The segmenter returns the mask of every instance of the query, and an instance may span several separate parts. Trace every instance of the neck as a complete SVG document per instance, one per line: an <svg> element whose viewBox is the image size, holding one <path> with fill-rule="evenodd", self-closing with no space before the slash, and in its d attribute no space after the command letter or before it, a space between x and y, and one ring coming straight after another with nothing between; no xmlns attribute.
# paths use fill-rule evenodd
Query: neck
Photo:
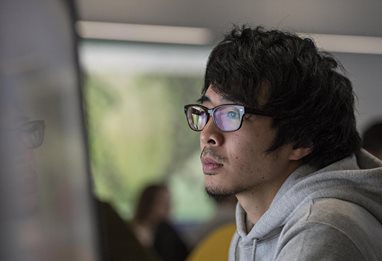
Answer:
<svg viewBox="0 0 382 261"><path fill-rule="evenodd" d="M265 194L258 191L248 191L237 194L237 198L242 208L245 210L246 214L247 225L251 223L256 224L263 214L267 211L277 191L269 191Z"/></svg>
<svg viewBox="0 0 382 261"><path fill-rule="evenodd" d="M269 181L255 186L247 190L240 193L236 194L236 196L242 208L245 210L246 214L247 226L249 232L250 228L249 225L252 226L257 223L257 222L261 217L268 209L272 202L276 194L284 182L291 173L298 168L299 165L292 164L285 173L285 175L281 175L279 178L275 179Z"/></svg>

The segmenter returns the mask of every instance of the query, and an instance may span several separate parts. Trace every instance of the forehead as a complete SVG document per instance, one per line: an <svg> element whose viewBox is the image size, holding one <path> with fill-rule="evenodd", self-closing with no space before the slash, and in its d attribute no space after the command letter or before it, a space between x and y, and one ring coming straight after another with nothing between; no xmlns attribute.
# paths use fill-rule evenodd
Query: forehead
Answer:
<svg viewBox="0 0 382 261"><path fill-rule="evenodd" d="M227 90L221 91L214 86L210 84L207 89L204 95L198 101L204 104L208 102L212 103L216 106L220 104L227 103L235 103L244 105L248 107L257 108L263 108L271 102L271 94L272 92L270 82L266 80L262 80L258 86L254 86L252 89L244 88L240 86L236 86L235 88L231 88Z"/></svg>
<svg viewBox="0 0 382 261"><path fill-rule="evenodd" d="M217 92L210 86L207 90L203 97L200 99L203 104L211 104L215 106L232 102L232 101L222 95Z"/></svg>

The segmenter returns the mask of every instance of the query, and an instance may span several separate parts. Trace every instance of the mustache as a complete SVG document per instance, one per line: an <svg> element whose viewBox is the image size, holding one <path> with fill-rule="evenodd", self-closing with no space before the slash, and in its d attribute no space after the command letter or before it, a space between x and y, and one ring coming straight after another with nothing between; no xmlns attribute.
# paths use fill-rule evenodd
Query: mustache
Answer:
<svg viewBox="0 0 382 261"><path fill-rule="evenodd" d="M207 157L211 158L217 162L222 164L223 163L226 161L226 158L220 155L212 148L208 147L204 147L201 153L200 157L201 159L205 157Z"/></svg>

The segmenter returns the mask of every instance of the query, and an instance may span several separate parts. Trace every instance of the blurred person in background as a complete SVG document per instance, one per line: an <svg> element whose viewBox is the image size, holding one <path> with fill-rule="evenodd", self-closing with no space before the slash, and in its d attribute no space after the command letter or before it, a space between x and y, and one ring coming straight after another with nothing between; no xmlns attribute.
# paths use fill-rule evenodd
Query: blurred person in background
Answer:
<svg viewBox="0 0 382 261"><path fill-rule="evenodd" d="M184 109L189 126L192 130L200 132L201 159L206 191L212 196L220 197L234 195L239 199L236 211L236 232L231 242L229 260L329 260L333 261L352 260L362 260L375 261L382 260L382 163L361 149L361 140L356 128L353 87L350 80L341 73L341 66L330 54L319 51L311 39L301 38L295 34L278 30L266 30L261 27L254 28L244 27L234 27L212 51L208 59L202 95L196 104L185 105Z"/></svg>
<svg viewBox="0 0 382 261"><path fill-rule="evenodd" d="M136 210L132 223L132 227L135 234L139 241L147 248L153 250L158 256L159 260L168 261L172 260L177 261L185 260L188 254L188 248L170 220L171 200L170 193L166 185L160 184L152 184L144 188L137 201Z"/></svg>
<svg viewBox="0 0 382 261"><path fill-rule="evenodd" d="M363 143L363 148L365 149L376 157L382 160L382 121L378 121L371 124L364 132L362 137Z"/></svg>
<svg viewBox="0 0 382 261"><path fill-rule="evenodd" d="M116 210L109 203L100 201L101 200L96 199L96 203L99 216L100 224L101 242L104 259L108 261L124 261L128 260L151 261L157 260L154 254L148 249L141 244L135 236L130 225L121 218Z"/></svg>

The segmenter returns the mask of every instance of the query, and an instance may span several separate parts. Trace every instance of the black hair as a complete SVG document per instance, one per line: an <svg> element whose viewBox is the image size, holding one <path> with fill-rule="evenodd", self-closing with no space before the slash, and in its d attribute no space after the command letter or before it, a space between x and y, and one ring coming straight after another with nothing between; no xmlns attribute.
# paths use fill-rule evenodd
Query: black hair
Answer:
<svg viewBox="0 0 382 261"><path fill-rule="evenodd" d="M293 144L295 148L302 147L311 148L312 152L303 159L304 163L320 168L352 154L360 148L360 138L356 128L356 123L354 113L354 95L351 81L337 70L343 68L330 54L319 51L311 39L304 39L292 33L275 30L266 31L261 27L251 28L244 26L236 27L212 50L208 60L202 94L206 92L209 86L229 100L240 103L249 107L261 109L271 114L273 118L273 126L278 131L273 143L267 152L273 151L285 144ZM265 92L265 103L260 100Z"/></svg>
<svg viewBox="0 0 382 261"><path fill-rule="evenodd" d="M362 137L363 143L363 147L371 153L374 154L379 152L382 151L382 121L378 121L380 122L375 122L368 126L364 132Z"/></svg>
<svg viewBox="0 0 382 261"><path fill-rule="evenodd" d="M134 217L134 220L141 221L146 221L149 217L151 214L156 202L155 200L162 191L167 191L168 189L166 185L164 184L150 184L143 189L138 199L138 200Z"/></svg>

